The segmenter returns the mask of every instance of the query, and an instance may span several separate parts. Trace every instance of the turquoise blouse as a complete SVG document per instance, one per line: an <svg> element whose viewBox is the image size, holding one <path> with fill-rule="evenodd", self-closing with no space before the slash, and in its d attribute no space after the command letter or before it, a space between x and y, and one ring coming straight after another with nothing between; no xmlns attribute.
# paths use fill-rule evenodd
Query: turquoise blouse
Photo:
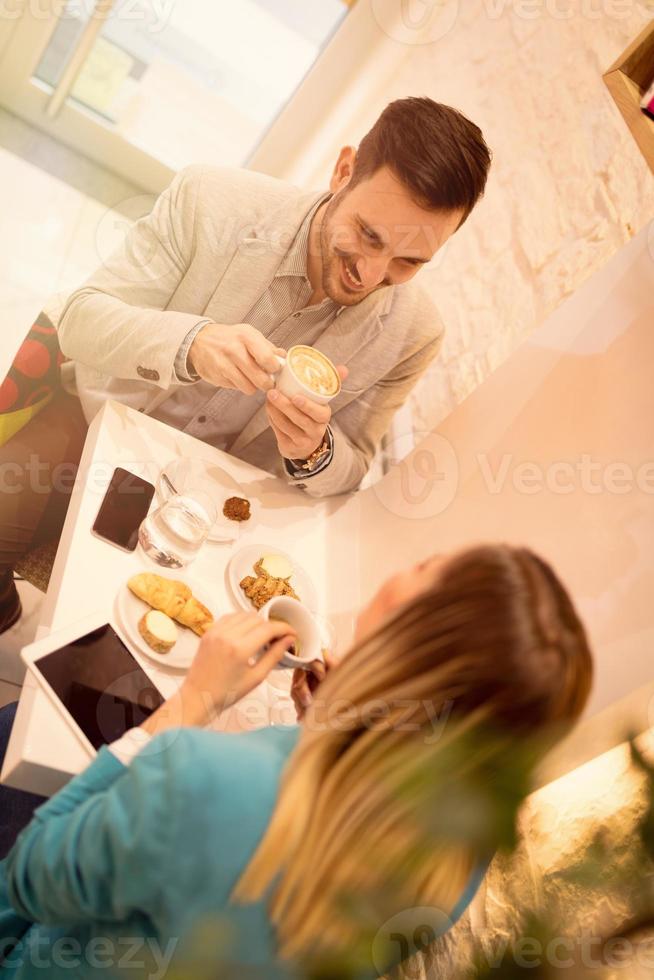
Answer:
<svg viewBox="0 0 654 980"><path fill-rule="evenodd" d="M263 901L245 906L229 905L229 895L268 825L275 804L281 772L299 736L299 726L275 727L235 734L181 728L155 737L126 769L105 746L86 770L37 810L0 869L0 977L79 980L123 974L160 980L164 977L255 977L285 980L298 974L276 962L275 936ZM485 864L476 870L450 919L458 918L472 899L485 871Z"/></svg>

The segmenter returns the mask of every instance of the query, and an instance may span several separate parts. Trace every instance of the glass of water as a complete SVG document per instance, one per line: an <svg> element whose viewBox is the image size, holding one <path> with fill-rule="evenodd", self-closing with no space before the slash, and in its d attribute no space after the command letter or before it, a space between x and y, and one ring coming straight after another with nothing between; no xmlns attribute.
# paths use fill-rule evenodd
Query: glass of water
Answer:
<svg viewBox="0 0 654 980"><path fill-rule="evenodd" d="M164 503L149 514L142 523L139 532L139 543L146 554L159 565L171 568L181 568L193 561L209 534L216 520L217 510L212 498L205 491L192 489L181 493L174 493Z"/></svg>

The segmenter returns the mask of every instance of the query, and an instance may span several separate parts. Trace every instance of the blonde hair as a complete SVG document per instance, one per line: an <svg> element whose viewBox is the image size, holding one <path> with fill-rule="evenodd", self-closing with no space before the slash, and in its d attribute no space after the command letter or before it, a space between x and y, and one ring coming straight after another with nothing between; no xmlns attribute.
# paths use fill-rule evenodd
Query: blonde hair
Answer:
<svg viewBox="0 0 654 980"><path fill-rule="evenodd" d="M527 550L498 545L470 549L449 560L434 588L411 602L350 652L320 686L284 774L276 807L265 835L233 892L235 902L259 900L270 890L269 908L283 958L353 949L394 913L409 906L428 905L450 913L481 854L467 831L464 811L447 833L431 818L451 800L471 803L467 790L480 779L492 787L494 774L537 734L539 747L528 755L528 766L574 723L588 698L593 666L585 635L568 595L548 565ZM436 734L434 720L447 716Z"/></svg>

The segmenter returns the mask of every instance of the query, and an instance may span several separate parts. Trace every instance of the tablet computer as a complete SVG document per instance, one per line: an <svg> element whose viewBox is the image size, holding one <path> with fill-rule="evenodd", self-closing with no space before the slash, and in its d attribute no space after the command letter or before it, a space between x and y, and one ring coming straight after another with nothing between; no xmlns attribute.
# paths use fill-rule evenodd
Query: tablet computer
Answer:
<svg viewBox="0 0 654 980"><path fill-rule="evenodd" d="M42 689L87 750L92 756L102 745L113 742L131 728L140 725L165 699L151 678L129 650L114 625L106 620L98 622L97 618L78 623L24 648L20 655Z"/></svg>

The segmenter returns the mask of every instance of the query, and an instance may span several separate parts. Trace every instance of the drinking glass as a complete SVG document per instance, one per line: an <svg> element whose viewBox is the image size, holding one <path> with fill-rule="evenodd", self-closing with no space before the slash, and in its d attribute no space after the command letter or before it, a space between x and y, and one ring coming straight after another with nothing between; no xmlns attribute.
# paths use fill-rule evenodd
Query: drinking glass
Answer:
<svg viewBox="0 0 654 980"><path fill-rule="evenodd" d="M224 469L213 460L195 457L181 457L171 461L162 469L157 482L157 493L159 501L165 501L175 494L185 494L200 490L209 495L216 503L217 516L209 535L209 540L229 542L236 539L240 532L240 525L224 516L222 508L224 502L229 496L247 497L243 487ZM257 501L250 499L252 516L256 512ZM249 525L253 523L252 517Z"/></svg>
<svg viewBox="0 0 654 980"><path fill-rule="evenodd" d="M139 532L139 543L146 554L159 565L170 568L182 568L188 565L197 555L216 520L216 507L211 497L203 491L194 489L179 493L173 493L164 503L149 514L142 523Z"/></svg>

